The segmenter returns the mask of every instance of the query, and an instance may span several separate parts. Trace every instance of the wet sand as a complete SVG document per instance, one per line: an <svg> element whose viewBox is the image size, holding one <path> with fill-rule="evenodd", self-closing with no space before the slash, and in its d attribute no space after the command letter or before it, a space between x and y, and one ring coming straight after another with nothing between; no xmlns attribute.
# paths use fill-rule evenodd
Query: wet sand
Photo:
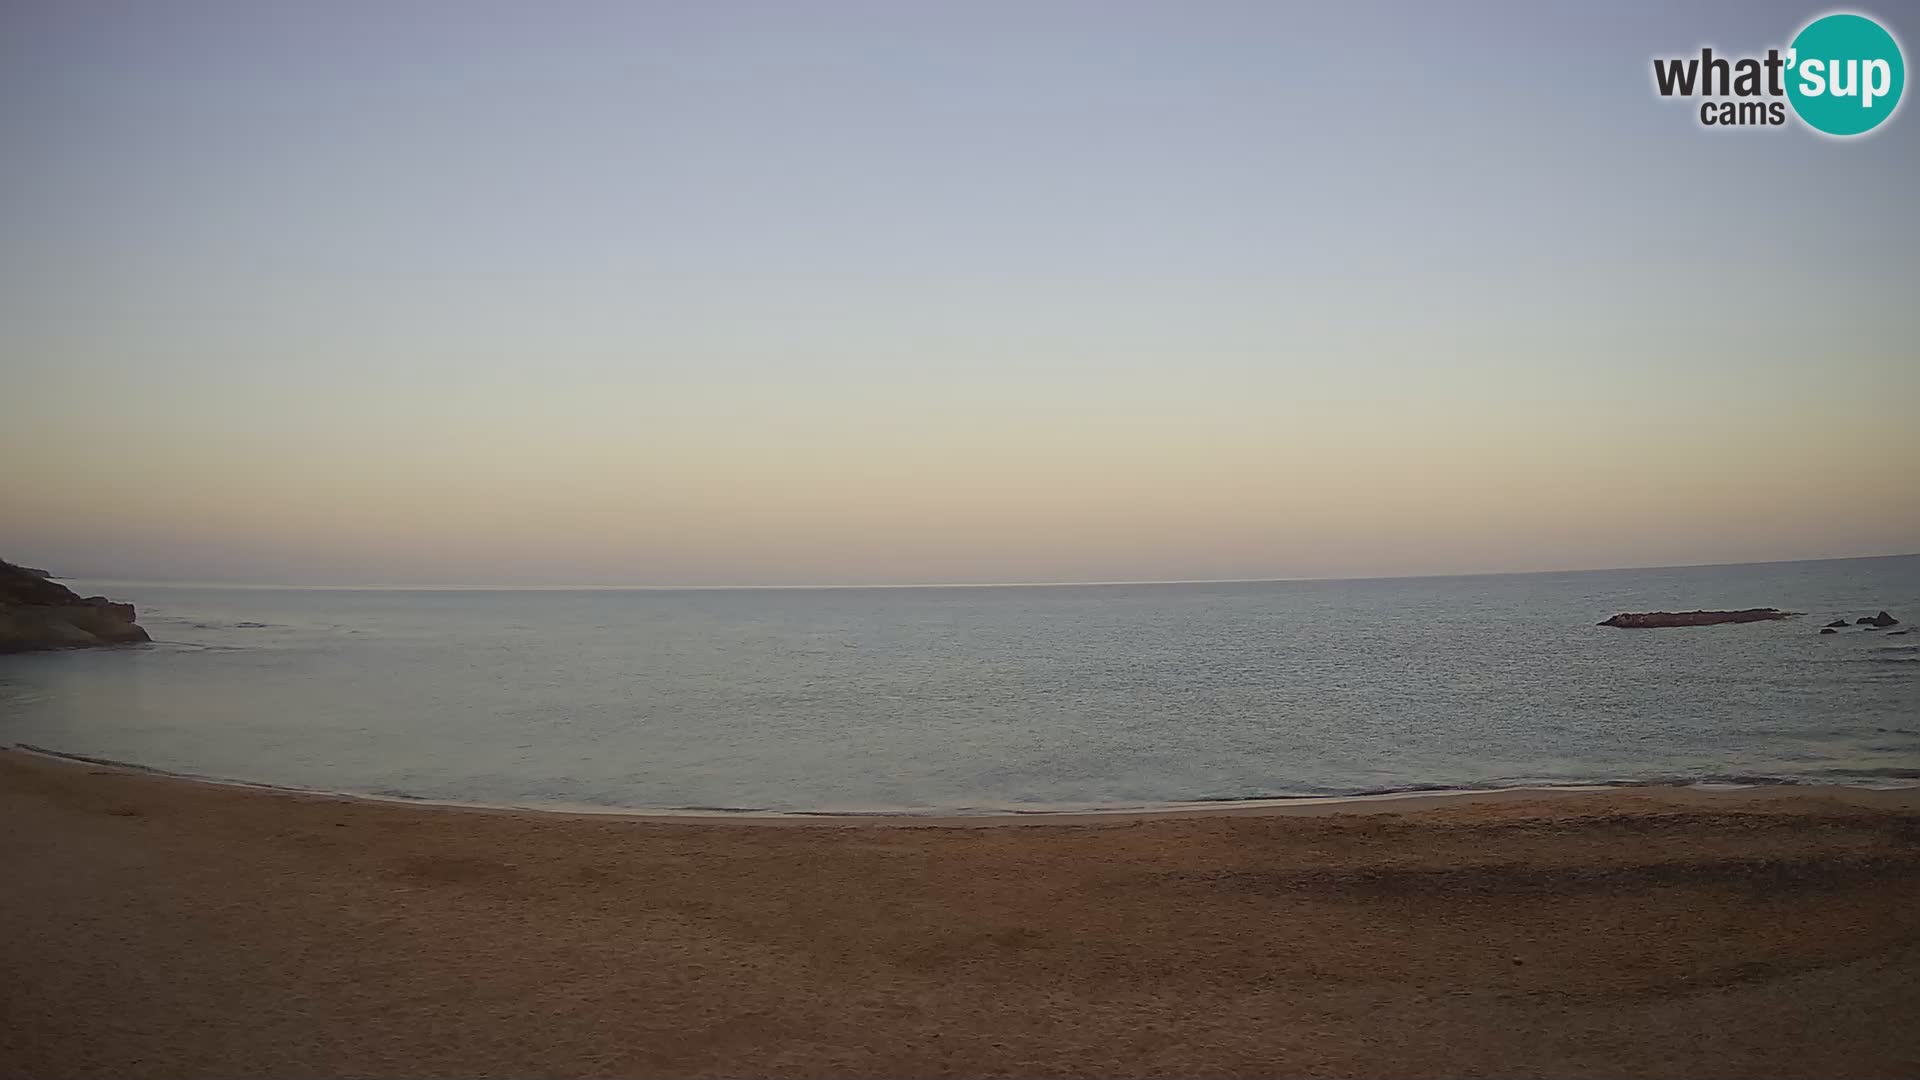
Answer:
<svg viewBox="0 0 1920 1080"><path fill-rule="evenodd" d="M1920 791L1620 789L1063 819L766 823L442 808L233 787L0 751L1 1075L26 1077L1073 1076L1914 1076L1920 1064Z"/></svg>

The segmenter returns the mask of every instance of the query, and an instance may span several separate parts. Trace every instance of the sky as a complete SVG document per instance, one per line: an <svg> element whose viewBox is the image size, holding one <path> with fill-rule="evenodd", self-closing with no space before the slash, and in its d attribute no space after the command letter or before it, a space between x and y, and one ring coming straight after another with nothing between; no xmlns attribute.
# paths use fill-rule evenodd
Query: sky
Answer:
<svg viewBox="0 0 1920 1080"><path fill-rule="evenodd" d="M1435 574L1833 557L1920 551L1920 306L1919 117L1910 104L1870 137L1838 142L1797 127L1715 132L1651 87L1654 56L1765 53L1826 8L1790 4L919 2L129 2L5 0L0 28L0 556L78 576L339 584L760 584L1164 580ZM1874 13L1914 50L1916 10L1891 3Z"/></svg>

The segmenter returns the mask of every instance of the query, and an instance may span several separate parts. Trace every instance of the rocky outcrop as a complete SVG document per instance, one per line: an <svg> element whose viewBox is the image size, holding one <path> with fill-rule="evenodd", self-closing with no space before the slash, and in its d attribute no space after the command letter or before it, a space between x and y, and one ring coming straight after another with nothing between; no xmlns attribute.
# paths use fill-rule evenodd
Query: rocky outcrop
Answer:
<svg viewBox="0 0 1920 1080"><path fill-rule="evenodd" d="M1824 625L1829 628L1845 628L1851 625L1846 619L1842 618Z"/></svg>
<svg viewBox="0 0 1920 1080"><path fill-rule="evenodd" d="M117 603L101 596L83 598L47 577L46 573L16 566L0 559L0 653L145 642L151 638L136 622L136 611L131 604Z"/></svg>
<svg viewBox="0 0 1920 1080"><path fill-rule="evenodd" d="M1893 617L1887 612L1882 609L1876 616L1862 617L1856 620L1856 624L1881 628L1897 625L1900 621Z"/></svg>
<svg viewBox="0 0 1920 1080"><path fill-rule="evenodd" d="M1701 626L1729 623L1744 623L1785 619L1791 614L1774 608L1757 608L1734 611L1712 611L1629 613L1618 614L1597 625L1622 628L1655 628Z"/></svg>

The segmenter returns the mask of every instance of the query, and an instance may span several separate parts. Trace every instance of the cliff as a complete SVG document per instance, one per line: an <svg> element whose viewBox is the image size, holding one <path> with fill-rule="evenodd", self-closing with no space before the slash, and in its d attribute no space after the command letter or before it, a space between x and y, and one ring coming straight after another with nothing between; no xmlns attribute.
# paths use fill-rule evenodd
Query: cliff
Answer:
<svg viewBox="0 0 1920 1080"><path fill-rule="evenodd" d="M149 634L136 623L135 607L99 596L83 598L37 571L0 560L0 653L89 646L148 642Z"/></svg>

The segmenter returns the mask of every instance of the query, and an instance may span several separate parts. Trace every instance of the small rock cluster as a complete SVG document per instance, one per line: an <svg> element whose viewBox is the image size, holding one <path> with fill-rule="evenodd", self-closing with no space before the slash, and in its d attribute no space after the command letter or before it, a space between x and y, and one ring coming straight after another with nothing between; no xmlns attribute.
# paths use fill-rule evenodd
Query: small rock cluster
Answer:
<svg viewBox="0 0 1920 1080"><path fill-rule="evenodd" d="M1901 624L1900 620L1891 616L1887 611L1883 610L1876 615L1859 617L1851 622L1844 618L1837 619L1825 625L1818 633L1825 634L1834 634L1850 625L1860 626L1867 630L1877 630ZM1888 636L1901 636L1910 632L1905 629L1891 632Z"/></svg>

